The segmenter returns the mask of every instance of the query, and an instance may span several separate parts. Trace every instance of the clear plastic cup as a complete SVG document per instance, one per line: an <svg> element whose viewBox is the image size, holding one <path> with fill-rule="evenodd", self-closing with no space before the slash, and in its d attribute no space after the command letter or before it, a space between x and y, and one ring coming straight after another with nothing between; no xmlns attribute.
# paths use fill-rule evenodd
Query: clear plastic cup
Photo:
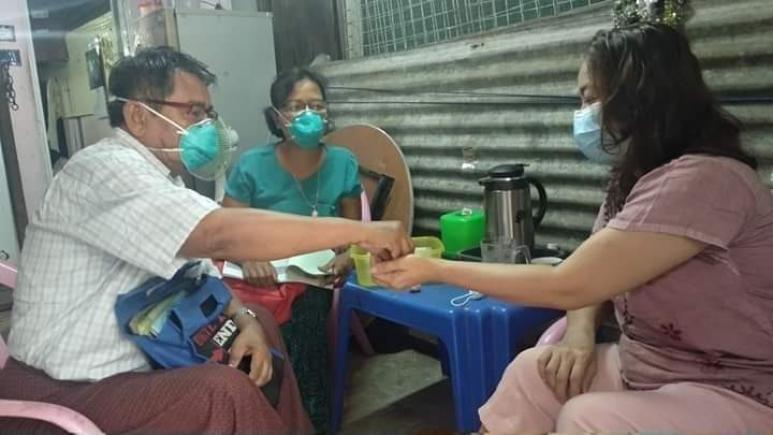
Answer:
<svg viewBox="0 0 773 435"><path fill-rule="evenodd" d="M499 239L492 241L483 241L480 243L481 249L481 258L482 262L487 263L520 264L529 264L531 260L528 247L524 245L517 245L515 241L511 239Z"/></svg>

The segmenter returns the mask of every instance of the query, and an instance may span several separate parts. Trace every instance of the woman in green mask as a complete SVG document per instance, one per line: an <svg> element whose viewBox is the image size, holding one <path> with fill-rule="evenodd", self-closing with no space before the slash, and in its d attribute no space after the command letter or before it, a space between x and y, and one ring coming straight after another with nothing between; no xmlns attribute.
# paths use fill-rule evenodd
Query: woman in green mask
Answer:
<svg viewBox="0 0 773 435"><path fill-rule="evenodd" d="M325 144L321 141L329 126L324 78L306 68L296 68L277 75L271 87L271 107L265 109L264 115L269 129L280 141L255 148L243 154L229 174L223 206L229 207L252 207L306 216L337 217L361 220L361 189L356 158L346 149ZM292 318L282 328L307 410L318 431L324 431L328 421L329 372L327 362L326 322L332 299L331 292L307 291L293 303ZM246 281L262 288L276 287L276 272L270 263L251 261L242 264ZM334 275L343 276L351 269L351 263L345 248L341 247L339 255L327 267Z"/></svg>

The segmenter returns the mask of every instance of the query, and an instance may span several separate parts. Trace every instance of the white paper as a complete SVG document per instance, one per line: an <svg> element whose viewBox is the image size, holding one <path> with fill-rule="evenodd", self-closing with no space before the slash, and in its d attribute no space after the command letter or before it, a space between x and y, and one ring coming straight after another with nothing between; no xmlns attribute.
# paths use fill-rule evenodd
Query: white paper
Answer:
<svg viewBox="0 0 773 435"><path fill-rule="evenodd" d="M271 261L277 273L277 282L288 282L292 280L288 277L287 268L293 267L312 277L321 277L328 274L321 271L320 267L325 265L334 259L336 255L334 251L330 250L324 250L296 256L286 259ZM223 267L222 275L229 278L244 279L243 270L239 265L225 260Z"/></svg>
<svg viewBox="0 0 773 435"><path fill-rule="evenodd" d="M287 267L291 266L296 267L306 274L312 276L324 276L328 274L321 271L320 268L336 258L335 252L331 250L323 250L292 257L287 261Z"/></svg>
<svg viewBox="0 0 773 435"><path fill-rule="evenodd" d="M222 273L223 277L226 277L240 279L244 279L242 268L237 264L225 261L223 267Z"/></svg>

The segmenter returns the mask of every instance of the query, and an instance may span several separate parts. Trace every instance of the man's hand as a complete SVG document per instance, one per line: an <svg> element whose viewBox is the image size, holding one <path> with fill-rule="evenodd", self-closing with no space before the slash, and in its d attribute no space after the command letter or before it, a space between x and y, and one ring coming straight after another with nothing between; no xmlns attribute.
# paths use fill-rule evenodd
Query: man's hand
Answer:
<svg viewBox="0 0 773 435"><path fill-rule="evenodd" d="M266 343L262 328L255 320L245 325L234 341L230 351L229 366L236 368L244 357L248 355L251 356L251 364L249 374L249 378L259 387L263 386L271 380L273 373L272 360L271 353Z"/></svg>
<svg viewBox="0 0 773 435"><path fill-rule="evenodd" d="M356 244L369 251L378 258L383 260L390 259L396 259L413 252L414 246L412 241L400 222L396 221L387 221L383 222L373 222L361 224L364 230L357 241Z"/></svg>
<svg viewBox="0 0 773 435"><path fill-rule="evenodd" d="M595 345L592 340L563 340L555 346L551 346L545 349L538 359L538 368L540 376L550 386L558 400L563 403L571 398L588 391L597 371Z"/></svg>
<svg viewBox="0 0 773 435"><path fill-rule="evenodd" d="M393 261L382 262L373 266L372 271L375 282L380 285L389 288L400 290L410 289L428 281L435 281L438 260L412 255L410 255Z"/></svg>
<svg viewBox="0 0 773 435"><path fill-rule="evenodd" d="M277 273L274 267L268 262L249 261L241 263L245 281L260 288L270 288L276 286L277 277Z"/></svg>

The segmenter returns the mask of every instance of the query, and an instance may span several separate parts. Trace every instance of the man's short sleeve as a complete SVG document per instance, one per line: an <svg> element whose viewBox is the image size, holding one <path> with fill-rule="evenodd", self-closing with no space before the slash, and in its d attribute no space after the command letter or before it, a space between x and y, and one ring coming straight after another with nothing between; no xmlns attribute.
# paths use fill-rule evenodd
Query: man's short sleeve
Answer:
<svg viewBox="0 0 773 435"><path fill-rule="evenodd" d="M169 279L188 259L178 257L179 250L202 219L211 212L220 207L217 203L183 186L178 185L142 160L138 154L135 158L107 159L98 171L72 164L61 177L49 194L74 196L76 200L54 201L50 203L70 205L56 210L46 210L56 221L55 228L96 248L100 249L137 267ZM120 160L120 169L115 165ZM132 153L128 150L122 153Z"/></svg>

